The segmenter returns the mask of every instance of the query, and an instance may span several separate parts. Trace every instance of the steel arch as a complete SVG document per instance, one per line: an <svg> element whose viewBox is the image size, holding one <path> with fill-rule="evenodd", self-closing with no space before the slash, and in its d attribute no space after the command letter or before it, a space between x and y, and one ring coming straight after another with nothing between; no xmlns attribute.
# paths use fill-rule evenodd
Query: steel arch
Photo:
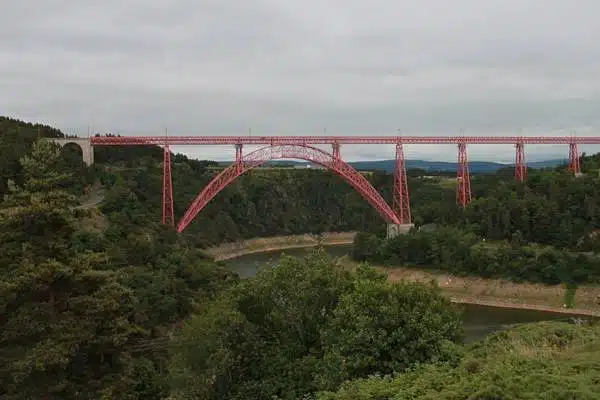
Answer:
<svg viewBox="0 0 600 400"><path fill-rule="evenodd" d="M274 145L259 149L248 154L219 173L202 191L193 201L178 224L177 231L182 232L192 221L203 208L221 191L238 177L248 171L261 165L270 160L279 159L302 159L325 167L333 171L345 180L359 192L380 214L387 223L400 224L399 219L380 194L369 182L365 177L340 158L320 149L306 145Z"/></svg>

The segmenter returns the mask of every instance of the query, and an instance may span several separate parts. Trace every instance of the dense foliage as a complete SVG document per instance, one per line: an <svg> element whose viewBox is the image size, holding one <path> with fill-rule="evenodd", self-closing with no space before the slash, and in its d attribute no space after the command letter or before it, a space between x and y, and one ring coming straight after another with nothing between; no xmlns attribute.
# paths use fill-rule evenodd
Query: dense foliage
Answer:
<svg viewBox="0 0 600 400"><path fill-rule="evenodd" d="M259 168L244 175L224 190L198 216L186 231L195 243L203 246L246 238L332 231L349 231L356 230L383 231L384 227L380 216L362 197L341 178L326 170ZM65 169L72 171L77 182L69 191L81 195L84 187L99 179L106 187L110 197L129 195L139 207L128 213L139 212L156 221L160 220L162 193L162 149L155 147L95 147L95 166L86 170L76 147L68 147L62 150ZM9 179L20 185L22 167L18 160L30 151L32 143L38 138L65 136L59 131L48 126L30 124L3 118L0 127L0 147L11 155L0 163L0 199L7 193ZM413 212L417 223L448 219L456 213L453 188L440 185L437 179L423 178L423 171L408 171ZM182 217L191 202L220 170L216 162L190 160L182 155L172 155L173 185L176 218ZM378 171L364 174L385 199L391 200L392 186L392 174Z"/></svg>
<svg viewBox="0 0 600 400"><path fill-rule="evenodd" d="M25 180L21 159L30 153L33 143L40 138L61 138L66 136L60 131L47 125L29 123L0 116L0 204L10 191L9 182L21 187ZM72 192L81 193L85 184L92 182L94 178L87 171L77 150L71 147L67 147L58 161L64 169L74 173L67 190Z"/></svg>
<svg viewBox="0 0 600 400"><path fill-rule="evenodd" d="M452 358L456 351L454 344L461 336L458 316L435 287L412 283L388 283L385 276L365 267L353 274L318 251L305 259L283 258L278 265L261 270L256 277L245 280L220 296L186 324L176 344L172 372L176 378L175 393L184 398L207 399L296 399L320 389L333 389L345 380L380 373L385 374L404 370L418 363Z"/></svg>
<svg viewBox="0 0 600 400"><path fill-rule="evenodd" d="M127 203L110 202L104 213L78 206L77 199L70 190L81 178L73 174L60 152L50 142L39 141L32 145L31 151L19 160L21 185L9 180L13 188L0 207L0 371L0 397L8 399L87 398L157 399L168 395L166 375L167 354L165 344L173 327L205 300L212 297L230 278L227 272L206 258L183 238L140 213L130 215L128 207L140 208L135 198L129 198Z"/></svg>
<svg viewBox="0 0 600 400"><path fill-rule="evenodd" d="M87 397L108 385L123 366L125 357L123 345L136 333L130 318L134 310L133 293L119 282L118 276L107 268L105 255L94 251L78 252L68 244L75 231L72 209L73 197L59 188L68 181L68 175L59 173L52 169L58 160L49 142L42 142L33 148L33 153L22 160L24 187L10 196L0 218L0 263L3 280L0 290L0 304L2 328L0 354L0 375L5 386L0 392L10 398L47 398L50 393L71 398L80 395Z"/></svg>
<svg viewBox="0 0 600 400"><path fill-rule="evenodd" d="M383 221L377 212L351 187L341 178L329 171L310 170L258 168L237 179L234 183L223 190L196 218L185 232L202 246L247 238L320 232L362 230L379 231L384 229ZM124 162L115 159L108 168L97 165L102 183L123 195L126 191L136 197L144 211L150 213L156 220L160 220L162 193L162 151L139 156L134 161ZM173 188L176 218L182 216L191 202L219 171L211 163L189 160L185 156L177 155L172 158L173 168ZM453 202L454 192L416 177L411 179L412 190L417 199L416 204L431 205L424 200L428 198L450 204L448 213L453 213L456 207ZM392 176L380 171L366 176L384 197L391 198ZM103 154L108 149L98 149L96 159L106 160Z"/></svg>
<svg viewBox="0 0 600 400"><path fill-rule="evenodd" d="M513 181L503 181L493 176L482 179L482 184L475 187L476 200L472 202L458 222L474 232L490 240L501 239L509 239L513 233L520 232L526 242L549 244L560 247L573 247L600 227L600 178L594 167L597 162L597 156L583 159L588 174L577 178L564 169L531 172L525 184L518 184Z"/></svg>
<svg viewBox="0 0 600 400"><path fill-rule="evenodd" d="M506 278L514 280L555 284L594 283L600 281L600 259L596 253L600 248L600 236L596 233L600 227L600 156L583 157L584 175L576 178L563 167L538 171L529 171L527 182L519 183L512 179L512 169L501 170L497 174L473 177L472 187L475 198L464 210L456 210L439 201L431 202L417 210L419 214L416 218L418 231L390 240L384 240L379 233L361 233L355 238L354 258L361 261L371 261L392 266L405 264L409 266L430 267L462 275L474 275L490 278Z"/></svg>
<svg viewBox="0 0 600 400"><path fill-rule="evenodd" d="M587 246L584 250L600 249L600 243L593 234L600 226L599 184L600 156L582 157L583 176L576 179L563 167L545 170L530 170L525 184L514 182L512 168L503 169L494 174L473 176L472 181L474 200L463 212L455 204L454 181L451 177L426 175L423 171L411 170L408 175L414 221L418 226L431 223L459 226L488 240L510 239L518 231L525 241L562 247ZM374 209L340 178L327 171L265 168L252 171L224 190L191 224L189 231L199 243L206 245L244 238L313 232L354 230L381 231L382 221ZM99 147L95 149L97 166L87 171L76 154L77 149L66 149L63 161L75 175L78 191L102 174L103 182L111 186L115 183L119 191L132 191L144 211L160 219L162 176L162 150L156 147ZM9 179L20 185L22 178L22 167L18 160L29 151L34 140L39 137L61 137L63 133L50 127L1 118L0 123L0 146L3 156L0 162L0 200L7 193ZM182 216L191 201L219 170L217 163L191 160L181 155L172 156L175 206L176 217ZM373 172L365 175L387 200L391 200L392 175L384 172Z"/></svg>
<svg viewBox="0 0 600 400"><path fill-rule="evenodd" d="M393 377L375 377L348 382L337 393L323 393L318 396L319 400L493 400L509 399L532 400L559 400L568 399L595 400L599 398L600 384L598 373L600 366L600 326L579 326L561 322L548 322L519 327L495 334L467 348L460 362L423 365L403 374Z"/></svg>
<svg viewBox="0 0 600 400"><path fill-rule="evenodd" d="M255 278L242 281L203 254L201 247L242 238L325 231L366 230L356 238L355 258L390 264L408 264L445 269L454 273L551 283L599 281L600 269L594 252L600 249L598 175L600 156L583 158L585 176L575 179L562 168L533 172L525 184L515 183L510 169L472 178L475 201L463 211L455 205L453 179L443 176L424 176L422 171L408 171L414 222L423 230L388 241L381 239L385 227L377 213L348 185L330 172L271 168L255 169L224 190L197 218L182 236L160 224L163 151L156 147L94 149L97 164L87 169L75 147L59 148L38 138L64 136L58 129L0 117L0 398L5 399L162 399L176 395L210 399L313 398L312 392L328 390L323 399L468 399L534 398L534 390L548 398L588 398L599 389L590 372L597 368L597 328L553 326L520 329L496 336L462 353L458 315L434 286L388 282L366 266L352 273L318 252L306 259L283 258L276 268L266 268ZM182 216L189 203L220 169L217 163L172 156L176 216ZM365 174L386 199L391 199L392 175L382 172ZM367 378L372 374L397 376L393 378Z"/></svg>
<svg viewBox="0 0 600 400"><path fill-rule="evenodd" d="M488 242L474 234L457 228L439 227L433 230L415 230L405 235L401 235L389 240L383 240L373 234L363 233L357 234L354 241L353 258L362 261L372 261L383 265L396 266L404 265L425 268L431 267L458 275L473 275L488 278L505 278L519 282L526 281L546 284L600 282L600 258L595 254L580 253L567 249L529 244L523 241L522 235L517 233L508 241Z"/></svg>

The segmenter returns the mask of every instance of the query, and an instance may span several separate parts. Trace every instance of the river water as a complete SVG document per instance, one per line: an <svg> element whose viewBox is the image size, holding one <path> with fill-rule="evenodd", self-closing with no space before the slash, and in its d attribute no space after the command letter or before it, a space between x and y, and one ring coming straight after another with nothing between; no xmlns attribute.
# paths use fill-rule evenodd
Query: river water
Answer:
<svg viewBox="0 0 600 400"><path fill-rule="evenodd" d="M492 332L504 329L512 324L552 320L568 320L577 315L531 310L514 309L474 305L461 305L466 341L470 342L482 338ZM243 256L225 261L228 266L243 278L254 276L258 268L270 263L277 261L282 253L290 256L301 257L311 252L311 248L297 248L277 251L257 253ZM331 257L339 257L347 255L351 251L352 245L339 245L335 246L327 246L326 250Z"/></svg>

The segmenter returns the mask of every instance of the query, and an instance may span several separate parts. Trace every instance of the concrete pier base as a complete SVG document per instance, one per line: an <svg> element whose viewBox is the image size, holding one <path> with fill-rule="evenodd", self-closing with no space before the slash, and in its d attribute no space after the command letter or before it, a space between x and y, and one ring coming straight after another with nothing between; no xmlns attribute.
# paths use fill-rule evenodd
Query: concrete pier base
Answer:
<svg viewBox="0 0 600 400"><path fill-rule="evenodd" d="M401 234L405 234L409 232L412 227L413 229L414 225L415 224L388 224L387 227L387 238L390 239L395 237Z"/></svg>

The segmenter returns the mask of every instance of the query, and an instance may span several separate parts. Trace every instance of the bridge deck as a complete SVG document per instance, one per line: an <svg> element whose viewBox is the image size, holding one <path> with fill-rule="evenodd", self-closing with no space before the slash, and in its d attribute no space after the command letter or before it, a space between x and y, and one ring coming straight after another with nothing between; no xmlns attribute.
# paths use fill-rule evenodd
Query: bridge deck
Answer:
<svg viewBox="0 0 600 400"><path fill-rule="evenodd" d="M473 144L569 144L573 143L582 144L600 144L600 136L468 136L167 136L124 136L120 137L91 137L92 145L106 146L115 145L123 146L132 145L162 145L166 144L173 145L233 145L238 144L271 145L335 144L395 144L399 143L410 144L456 144L460 143Z"/></svg>

